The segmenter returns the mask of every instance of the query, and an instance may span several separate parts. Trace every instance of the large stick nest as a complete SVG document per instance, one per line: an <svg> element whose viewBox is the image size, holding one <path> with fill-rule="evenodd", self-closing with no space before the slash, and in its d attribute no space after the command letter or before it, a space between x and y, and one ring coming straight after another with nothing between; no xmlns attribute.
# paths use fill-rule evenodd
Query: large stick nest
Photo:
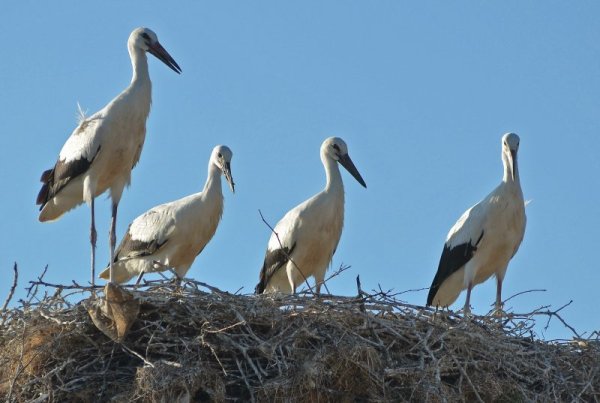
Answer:
<svg viewBox="0 0 600 403"><path fill-rule="evenodd" d="M159 281L131 292L141 302L138 316L121 343L112 340L97 329L82 302L70 303L67 293L82 292L89 296L89 288L59 287L54 294L22 301L19 307L4 311L0 320L0 396L9 401L138 401L161 402L185 401L501 401L600 401L600 345L597 338L577 341L550 342L537 339L532 330L536 314L553 315L549 311L511 317L501 322L487 317L463 318L451 312L436 312L427 308L409 305L384 292L350 297L300 295L283 297L233 295L189 280L181 288Z"/></svg>

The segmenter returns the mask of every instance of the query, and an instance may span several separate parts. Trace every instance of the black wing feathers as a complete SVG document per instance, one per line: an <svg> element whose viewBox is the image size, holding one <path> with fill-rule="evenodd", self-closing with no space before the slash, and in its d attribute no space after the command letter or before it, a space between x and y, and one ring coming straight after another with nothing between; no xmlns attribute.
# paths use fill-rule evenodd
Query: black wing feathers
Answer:
<svg viewBox="0 0 600 403"><path fill-rule="evenodd" d="M259 294L263 293L270 279L282 266L288 262L291 254L295 248L296 244L294 243L291 248L285 247L277 249L273 251L267 251L263 265L260 274L260 282L255 288L255 293Z"/></svg>
<svg viewBox="0 0 600 403"><path fill-rule="evenodd" d="M35 203L40 206L40 211L46 203L51 199L73 179L86 172L87 171L100 150L99 146L91 161L83 158L66 162L58 160L54 168L44 171L41 176L42 187L39 192Z"/></svg>
<svg viewBox="0 0 600 403"><path fill-rule="evenodd" d="M152 255L168 242L168 238L162 242L158 242L157 240L145 241L136 240L132 239L128 227L128 229L123 239L115 252L114 263L121 259L127 259L135 257L140 257Z"/></svg>
<svg viewBox="0 0 600 403"><path fill-rule="evenodd" d="M457 245L450 249L446 243L445 245L440 260L437 272L434 278L430 288L427 300L427 305L432 305L433 300L443 282L451 275L465 265L473 256L484 234L483 231L477 240L473 245L472 240L467 243Z"/></svg>
<svg viewBox="0 0 600 403"><path fill-rule="evenodd" d="M46 170L42 174L40 180L43 184L40 190L36 199L36 205L41 205L40 210L43 208L44 204L48 201L49 197L50 184L52 180L54 172L54 168Z"/></svg>

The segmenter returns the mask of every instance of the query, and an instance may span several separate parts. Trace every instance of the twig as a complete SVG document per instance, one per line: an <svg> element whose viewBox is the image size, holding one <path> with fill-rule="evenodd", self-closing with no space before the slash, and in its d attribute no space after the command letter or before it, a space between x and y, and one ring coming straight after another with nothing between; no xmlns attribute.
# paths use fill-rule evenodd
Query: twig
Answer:
<svg viewBox="0 0 600 403"><path fill-rule="evenodd" d="M49 283L42 280L43 275L36 281L28 281L32 285L26 289L30 290L35 287L39 286L50 287L60 289L68 289L66 290L72 289L81 290L81 292L89 291L93 289L101 289L105 287L103 285L85 286L81 285L74 281L72 281L72 285L68 285ZM133 285L125 285L122 287L133 287Z"/></svg>
<svg viewBox="0 0 600 403"><path fill-rule="evenodd" d="M461 373L466 379L468 383L473 391L477 399L480 403L484 403L484 401L479 394L465 370L455 357L452 354L452 358Z"/></svg>
<svg viewBox="0 0 600 403"><path fill-rule="evenodd" d="M398 292L394 295L400 295L412 292L418 292L422 291L427 290L430 288L428 287L422 287L424 288L410 289Z"/></svg>
<svg viewBox="0 0 600 403"><path fill-rule="evenodd" d="M252 389L244 372L241 367L241 365L238 359L236 357L235 361L241 376L250 394L251 402L255 402L256 401Z"/></svg>
<svg viewBox="0 0 600 403"><path fill-rule="evenodd" d="M548 290L544 289L533 289L529 290L523 291L515 294L506 299L502 302L503 305L510 300L520 295L533 292L545 292ZM494 304L490 304L493 306L494 306Z"/></svg>
<svg viewBox="0 0 600 403"><path fill-rule="evenodd" d="M138 353L133 350L122 344L121 345L121 346L124 350L140 359L141 360L147 365L153 368L155 368L155 367L152 363L148 361L142 356Z"/></svg>
<svg viewBox="0 0 600 403"><path fill-rule="evenodd" d="M35 298L35 296L37 292L37 282L33 283L35 282L30 281L29 283L31 284L30 287L26 288L27 292L27 296L29 299L30 302L34 296ZM42 274L38 277L38 282L41 283L43 282L43 278L45 275L48 269L48 265L46 265L43 270Z"/></svg>
<svg viewBox="0 0 600 403"><path fill-rule="evenodd" d="M344 272L351 268L351 266L349 265L345 265L342 263L339 268L323 281L323 284L326 288L328 293L331 294L328 289L326 285L326 283L330 281L332 279L340 275Z"/></svg>
<svg viewBox="0 0 600 403"><path fill-rule="evenodd" d="M18 275L18 271L17 264L15 261L13 268L13 283L10 289L9 294L2 307L0 310L2 312L6 311L7 307L13 296L16 288L17 287Z"/></svg>
<svg viewBox="0 0 600 403"><path fill-rule="evenodd" d="M570 301L562 306L558 309L554 311L539 312L539 314L544 314L548 315L548 320L544 329L547 330L549 326L550 321L552 317L556 317L564 326L568 328L579 338L581 338L581 335L561 317L558 313L559 312L566 307L570 305L573 301L574 300L570 300Z"/></svg>
<svg viewBox="0 0 600 403"><path fill-rule="evenodd" d="M363 298L367 294L362 290L361 285L360 279L360 275L357 275L356 279L357 289L357 299L359 303L359 308L362 313L366 312L365 306Z"/></svg>

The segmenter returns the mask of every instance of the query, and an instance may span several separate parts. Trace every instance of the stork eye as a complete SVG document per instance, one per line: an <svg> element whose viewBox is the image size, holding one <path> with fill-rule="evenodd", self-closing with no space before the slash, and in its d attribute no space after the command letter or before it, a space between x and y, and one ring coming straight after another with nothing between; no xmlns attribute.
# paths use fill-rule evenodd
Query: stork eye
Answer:
<svg viewBox="0 0 600 403"><path fill-rule="evenodd" d="M333 144L333 146L332 146L335 150L339 152L340 150L339 146L337 144Z"/></svg>
<svg viewBox="0 0 600 403"><path fill-rule="evenodd" d="M144 32L141 36L145 39L148 40L150 40L150 38L148 34Z"/></svg>
<svg viewBox="0 0 600 403"><path fill-rule="evenodd" d="M218 157L221 158L223 157L221 153L218 153Z"/></svg>

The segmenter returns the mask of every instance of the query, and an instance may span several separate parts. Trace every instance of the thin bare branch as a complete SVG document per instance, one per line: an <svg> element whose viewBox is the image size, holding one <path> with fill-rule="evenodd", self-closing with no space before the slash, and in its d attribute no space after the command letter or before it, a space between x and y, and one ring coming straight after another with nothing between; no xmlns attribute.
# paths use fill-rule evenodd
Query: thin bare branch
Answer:
<svg viewBox="0 0 600 403"><path fill-rule="evenodd" d="M536 292L545 292L548 290L544 289L532 289L530 290L522 291L515 294L506 299L501 303L504 304L510 300L516 297L527 293ZM494 306L494 304L491 305Z"/></svg>
<svg viewBox="0 0 600 403"><path fill-rule="evenodd" d="M8 295L0 311L5 311L13 296L16 288L17 287L18 277L18 271L17 264L15 261L13 268L13 282Z"/></svg>

